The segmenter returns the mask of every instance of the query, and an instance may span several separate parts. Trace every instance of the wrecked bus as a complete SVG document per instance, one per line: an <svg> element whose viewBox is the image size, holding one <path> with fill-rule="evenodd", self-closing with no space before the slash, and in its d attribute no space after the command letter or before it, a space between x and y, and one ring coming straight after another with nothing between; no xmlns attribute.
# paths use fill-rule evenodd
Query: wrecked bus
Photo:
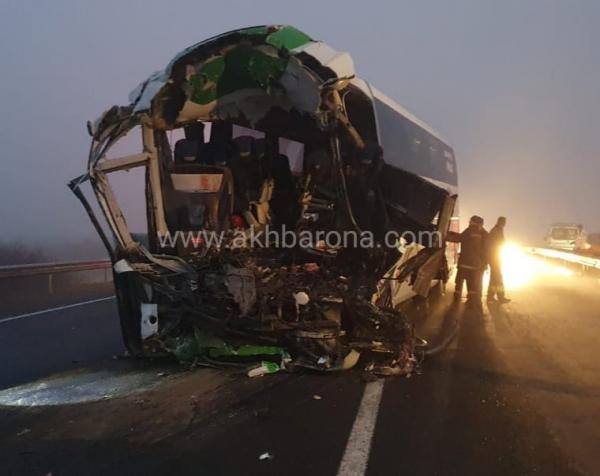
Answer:
<svg viewBox="0 0 600 476"><path fill-rule="evenodd" d="M81 201L110 254L124 342L131 355L174 355L182 362L229 365L268 362L263 371L300 367L329 371L350 368L360 360L372 371L384 374L406 374L412 370L419 341L402 308L413 296L427 296L433 282L448 280L444 238L451 224L457 190L456 165L452 148L430 128L355 74L352 58L290 26L260 26L231 31L180 51L164 70L154 73L131 93L129 106L113 106L87 127L92 138L86 173L70 182L69 186ZM132 235L110 184L110 173L137 168L145 170L148 241L144 245ZM134 129L141 129L143 149L133 155L111 157L111 148ZM278 239L275 246L256 246L254 235L268 232L306 240L287 245ZM89 181L109 233L80 186ZM332 232L343 236L335 242L323 238Z"/></svg>

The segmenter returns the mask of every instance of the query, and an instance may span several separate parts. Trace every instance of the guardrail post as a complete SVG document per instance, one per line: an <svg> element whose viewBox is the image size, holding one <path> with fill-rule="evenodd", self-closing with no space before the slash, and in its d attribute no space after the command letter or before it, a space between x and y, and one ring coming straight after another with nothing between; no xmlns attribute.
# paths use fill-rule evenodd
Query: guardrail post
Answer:
<svg viewBox="0 0 600 476"><path fill-rule="evenodd" d="M48 294L51 295L52 295L54 291L53 286L53 275L54 274L50 273L48 275Z"/></svg>

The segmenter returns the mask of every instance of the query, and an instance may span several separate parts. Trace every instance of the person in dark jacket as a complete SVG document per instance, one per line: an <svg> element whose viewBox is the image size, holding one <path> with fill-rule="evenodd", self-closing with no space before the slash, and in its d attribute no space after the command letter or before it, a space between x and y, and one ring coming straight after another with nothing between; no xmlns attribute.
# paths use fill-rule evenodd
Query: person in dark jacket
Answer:
<svg viewBox="0 0 600 476"><path fill-rule="evenodd" d="M473 216L470 220L468 228L461 233L449 232L447 240L451 242L457 242L461 244L461 250L458 263L458 269L456 279L455 300L460 300L463 284L466 280L468 293L467 306L478 310L482 310L482 303L481 303L483 283L483 274L487 265L487 242L488 234L484 227L484 219L478 216Z"/></svg>
<svg viewBox="0 0 600 476"><path fill-rule="evenodd" d="M488 287L487 298L488 302L498 302L502 305L511 301L506 298L501 265L501 251L505 241L504 234L504 230L506 223L506 217L499 217L495 226L490 230L488 238L488 259L490 266L490 279Z"/></svg>

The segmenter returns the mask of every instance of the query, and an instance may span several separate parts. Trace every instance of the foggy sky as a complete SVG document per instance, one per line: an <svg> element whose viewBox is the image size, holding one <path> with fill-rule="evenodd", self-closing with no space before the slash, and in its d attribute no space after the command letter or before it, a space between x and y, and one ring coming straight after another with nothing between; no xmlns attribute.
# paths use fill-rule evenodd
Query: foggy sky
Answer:
<svg viewBox="0 0 600 476"><path fill-rule="evenodd" d="M0 134L0 239L17 239L36 242L95 235L81 207L65 186L68 180L84 172L89 140L84 124L114 104L126 104L128 92L155 70L162 69L179 50L221 32L254 24L289 23L340 50L352 52L358 74L427 122L453 145L458 163L462 220L472 213L482 214L490 225L500 213L509 217L508 235L521 240L538 240L552 221L583 222L590 231L600 232L600 186L600 7L600 1L455 1L451 2L351 1L178 1L12 1L0 1L0 104L2 111Z"/></svg>

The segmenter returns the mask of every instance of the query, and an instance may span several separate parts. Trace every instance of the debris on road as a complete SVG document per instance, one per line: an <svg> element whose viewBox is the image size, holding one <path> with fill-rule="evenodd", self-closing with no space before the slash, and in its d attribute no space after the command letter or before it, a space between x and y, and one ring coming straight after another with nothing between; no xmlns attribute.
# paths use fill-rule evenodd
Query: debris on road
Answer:
<svg viewBox="0 0 600 476"><path fill-rule="evenodd" d="M260 454L258 459L261 460L261 461L274 459L274 456L269 453L270 452L265 452L265 453Z"/></svg>
<svg viewBox="0 0 600 476"><path fill-rule="evenodd" d="M286 254L270 252L221 250L218 254L209 254L190 261L202 271L192 294L198 304L186 308L177 325L145 340L146 346L154 355L166 351L176 356L179 361L190 364L204 363L222 366L245 367L256 365L248 371L248 376L258 376L296 367L327 371L349 369L355 366L363 354L373 361L373 372L387 375L410 373L415 361L412 355L414 348L414 332L404 315L398 311L382 309L370 302L375 290L364 285L353 288L349 287L350 280L341 283L338 277L345 267L342 259L339 266L334 263L307 271L301 266L280 266ZM232 275L244 277L247 296L253 296L251 306L246 299L240 299L239 287L233 288L227 282Z"/></svg>
<svg viewBox="0 0 600 476"><path fill-rule="evenodd" d="M248 371L248 377L255 377L278 372L280 370L280 366L273 362L263 362L259 366L252 368Z"/></svg>
<svg viewBox="0 0 600 476"><path fill-rule="evenodd" d="M175 314L165 308L165 312L174 315L170 325L144 340L146 351L151 354L172 353L180 362L192 365L247 367L249 376L257 376L300 367L325 371L346 370L355 367L361 358L371 364L369 370L380 375L407 375L413 371L416 360L413 355L416 341L412 326L400 311L381 307L372 302L380 299L376 279L369 280L362 274L348 272L352 262L341 252L336 260L309 267L281 264L291 260L292 256L283 250L222 249L217 252L189 256L189 264L198 270L194 288L180 303ZM232 275L239 282L244 282L243 286L230 284Z"/></svg>

